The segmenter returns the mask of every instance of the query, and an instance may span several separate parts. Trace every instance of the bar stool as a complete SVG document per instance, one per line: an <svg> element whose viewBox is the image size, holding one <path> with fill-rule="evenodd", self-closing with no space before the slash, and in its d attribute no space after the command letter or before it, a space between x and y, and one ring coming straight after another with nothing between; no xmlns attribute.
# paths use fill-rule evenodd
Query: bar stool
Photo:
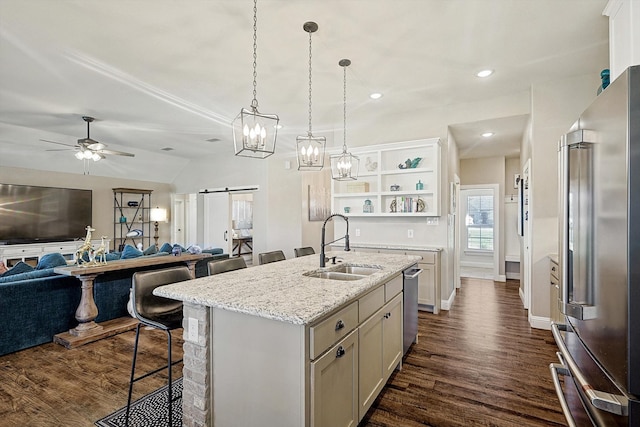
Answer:
<svg viewBox="0 0 640 427"><path fill-rule="evenodd" d="M274 262L281 261L286 259L284 254L282 250L277 250L275 251L267 252L259 254L259 263L260 265Z"/></svg>
<svg viewBox="0 0 640 427"><path fill-rule="evenodd" d="M176 267L165 269L133 273L132 279L132 309L134 317L140 320L136 328L136 332L125 420L125 425L128 426L133 387L133 383L163 370L168 369L168 425L172 426L172 366L181 362L181 359L172 363L171 350L172 346L171 331L182 327L183 313L183 306L182 302L153 295L153 290L159 286L192 279L190 272L187 267ZM144 325L165 331L168 338L168 344L167 367L162 367L135 378L135 369L140 331L140 327Z"/></svg>
<svg viewBox="0 0 640 427"><path fill-rule="evenodd" d="M208 275L212 275L240 269L247 268L244 258L240 257L235 257L222 260L212 260L207 263Z"/></svg>
<svg viewBox="0 0 640 427"><path fill-rule="evenodd" d="M299 248L294 248L294 252L296 257L300 257L315 254L313 247L301 247Z"/></svg>

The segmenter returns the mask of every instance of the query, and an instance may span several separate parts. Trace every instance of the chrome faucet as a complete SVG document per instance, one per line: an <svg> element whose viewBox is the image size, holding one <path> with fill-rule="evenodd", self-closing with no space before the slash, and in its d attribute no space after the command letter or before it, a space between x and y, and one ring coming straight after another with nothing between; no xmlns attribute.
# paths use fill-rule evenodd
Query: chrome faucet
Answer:
<svg viewBox="0 0 640 427"><path fill-rule="evenodd" d="M322 227L321 244L320 263L320 267L325 267L328 259L325 256L325 246L343 239L345 240L345 251L350 251L349 242L349 233L348 235L349 227L348 217L340 214L333 214L328 217L325 220ZM345 236L337 239L331 242L325 244L325 233L326 223L334 217L341 217L345 220L346 224L346 232ZM335 256L334 259L334 264L335 262Z"/></svg>

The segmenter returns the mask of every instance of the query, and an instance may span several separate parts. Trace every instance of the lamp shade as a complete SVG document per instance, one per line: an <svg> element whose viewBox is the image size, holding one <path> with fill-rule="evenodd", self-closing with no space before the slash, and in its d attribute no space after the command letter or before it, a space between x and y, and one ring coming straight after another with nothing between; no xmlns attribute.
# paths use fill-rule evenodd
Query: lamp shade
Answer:
<svg viewBox="0 0 640 427"><path fill-rule="evenodd" d="M163 208L155 207L157 208L152 208L150 211L150 221L155 222L162 222L167 221L167 210Z"/></svg>

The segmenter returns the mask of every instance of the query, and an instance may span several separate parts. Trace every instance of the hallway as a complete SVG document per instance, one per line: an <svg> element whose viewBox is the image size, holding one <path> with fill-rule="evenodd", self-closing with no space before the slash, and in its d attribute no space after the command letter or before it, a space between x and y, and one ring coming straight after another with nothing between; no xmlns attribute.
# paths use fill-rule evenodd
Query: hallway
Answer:
<svg viewBox="0 0 640 427"><path fill-rule="evenodd" d="M509 280L505 283L474 279L463 278L451 311L443 311L438 315L420 311L418 344L414 344L405 358L402 371L395 373L363 421L362 426L374 427L457 426L561 426L566 424L554 391L548 367L549 363L556 361L556 347L550 332L530 328L518 294L519 281Z"/></svg>

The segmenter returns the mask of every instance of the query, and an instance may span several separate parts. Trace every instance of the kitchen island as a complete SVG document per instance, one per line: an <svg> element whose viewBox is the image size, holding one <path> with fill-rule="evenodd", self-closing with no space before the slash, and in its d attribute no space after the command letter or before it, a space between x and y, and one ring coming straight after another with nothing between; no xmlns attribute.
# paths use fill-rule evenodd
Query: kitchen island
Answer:
<svg viewBox="0 0 640 427"><path fill-rule="evenodd" d="M402 271L420 260L419 256L359 253L336 251L325 255L340 258L336 264L319 269L319 255L312 255L173 284L156 289L155 295L184 301L184 357L183 426L203 425L220 427L257 425L287 427L356 425L373 402L393 370L401 364L402 356ZM341 268L346 265L375 267L372 274L342 281L311 276Z"/></svg>

